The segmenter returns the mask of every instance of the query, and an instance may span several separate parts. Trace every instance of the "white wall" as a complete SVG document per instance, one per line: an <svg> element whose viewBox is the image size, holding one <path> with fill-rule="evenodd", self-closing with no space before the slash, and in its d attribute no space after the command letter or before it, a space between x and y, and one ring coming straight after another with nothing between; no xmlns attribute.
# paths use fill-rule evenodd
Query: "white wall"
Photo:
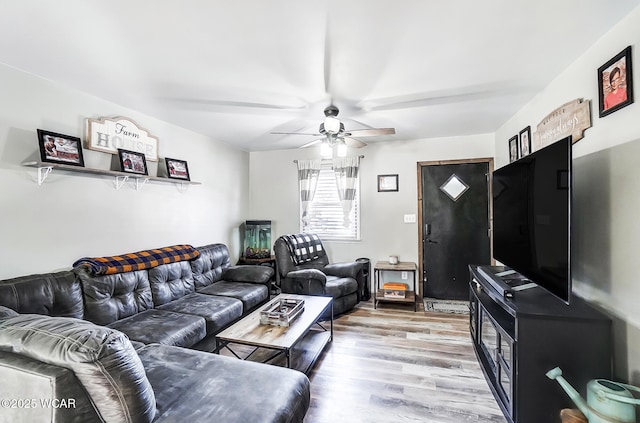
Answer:
<svg viewBox="0 0 640 423"><path fill-rule="evenodd" d="M599 67L626 47L632 44L632 64L637 68L640 63L640 8L637 8L593 46L496 133L496 168L508 162L508 139L527 125L536 126L547 114L562 104L577 98L591 99L592 127L586 131L583 139L574 144L574 181L572 265L574 293L598 304L615 318L616 376L640 385L640 315L637 310L640 299L640 287L637 261L640 248L640 226L637 222L637 212L640 208L640 182L637 171L640 154L640 90L640 73L636 70L634 80L636 102L603 118L598 118L598 88L596 72Z"/></svg>
<svg viewBox="0 0 640 423"><path fill-rule="evenodd" d="M423 161L493 157L494 138L492 134L482 135L412 141L396 141L385 143L372 143L363 148L350 150L349 155L365 155L361 162L361 242L325 242L328 253L331 261L346 261L361 257L369 257L372 261L387 260L389 255L398 255L402 261L418 261L419 234L417 224L403 224L403 214L418 214L417 163ZM319 157L319 148L261 152L252 152L250 162L251 217L257 219L268 219L273 221L273 240L282 234L299 232L299 204L297 188L297 168L292 160ZM399 174L399 192L377 192L377 174Z"/></svg>
<svg viewBox="0 0 640 423"><path fill-rule="evenodd" d="M195 246L215 242L227 243L236 258L240 250L237 227L246 217L249 203L248 196L249 155L206 137L34 76L0 65L0 209L0 279L67 268L79 257L117 254L187 242ZM150 183L137 192L129 183L116 191L113 179L54 171L40 187L36 182L36 169L21 166L22 161L39 158L36 128L84 138L85 117L126 116L159 138L159 155L187 160L192 180L200 182L181 194L174 184ZM112 155L84 149L85 167L109 170ZM156 175L157 163L149 162L150 175Z"/></svg>

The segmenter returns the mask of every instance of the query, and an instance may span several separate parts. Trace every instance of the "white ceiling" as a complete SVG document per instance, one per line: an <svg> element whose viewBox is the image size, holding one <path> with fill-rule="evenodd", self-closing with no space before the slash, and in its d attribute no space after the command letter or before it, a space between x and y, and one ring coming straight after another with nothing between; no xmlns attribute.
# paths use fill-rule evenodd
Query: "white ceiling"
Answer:
<svg viewBox="0 0 640 423"><path fill-rule="evenodd" d="M332 102L341 109L339 117L348 130L395 126L397 135L366 138L366 142L407 140L493 132L630 11L640 4L640 0L313 0L107 0L0 0L0 58L1 62L203 134L249 151L296 148L314 139L307 136L273 135L269 132L316 132L324 117L322 110Z"/></svg>

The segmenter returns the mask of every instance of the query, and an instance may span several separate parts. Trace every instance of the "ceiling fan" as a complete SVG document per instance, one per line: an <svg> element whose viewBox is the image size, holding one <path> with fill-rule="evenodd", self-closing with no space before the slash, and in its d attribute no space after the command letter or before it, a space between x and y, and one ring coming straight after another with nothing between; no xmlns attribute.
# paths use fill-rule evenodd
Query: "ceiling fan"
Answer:
<svg viewBox="0 0 640 423"><path fill-rule="evenodd" d="M306 148L321 143L323 148L327 148L332 149L334 146L338 146L338 155L342 155L342 152L347 146L359 148L364 147L367 143L352 137L363 137L372 136L391 135L395 134L395 128L378 128L354 130L345 130L344 124L338 119L339 109L335 105L331 104L324 109L325 120L320 124L318 133L288 132L271 132L271 134L290 135L303 135L321 137L303 145L298 148Z"/></svg>

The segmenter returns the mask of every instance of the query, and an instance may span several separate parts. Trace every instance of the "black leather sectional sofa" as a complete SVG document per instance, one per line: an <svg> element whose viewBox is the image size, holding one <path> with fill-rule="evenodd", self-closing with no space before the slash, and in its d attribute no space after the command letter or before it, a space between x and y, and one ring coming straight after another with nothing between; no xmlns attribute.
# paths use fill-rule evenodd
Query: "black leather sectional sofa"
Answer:
<svg viewBox="0 0 640 423"><path fill-rule="evenodd" d="M0 407L0 421L141 422L205 421L236 422L301 422L308 408L310 399L309 379L297 371L230 358L211 353L215 345L215 334L267 301L273 269L263 266L230 266L228 248L221 243L196 248L200 253L197 258L158 265L152 268L97 276L84 267L48 274L33 275L0 281L0 381L0 400L9 400L8 407Z"/></svg>

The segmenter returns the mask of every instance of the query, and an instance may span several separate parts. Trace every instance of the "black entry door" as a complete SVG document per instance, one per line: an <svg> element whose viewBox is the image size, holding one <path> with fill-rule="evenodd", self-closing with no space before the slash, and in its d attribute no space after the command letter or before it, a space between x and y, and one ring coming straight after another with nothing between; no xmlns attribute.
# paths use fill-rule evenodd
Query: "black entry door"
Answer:
<svg viewBox="0 0 640 423"><path fill-rule="evenodd" d="M425 165L421 167L422 189L422 231L424 286L423 295L430 298L467 300L469 296L469 282L468 264L491 264L491 255L489 225L489 200L488 181L489 165L486 161L478 163L444 164Z"/></svg>

